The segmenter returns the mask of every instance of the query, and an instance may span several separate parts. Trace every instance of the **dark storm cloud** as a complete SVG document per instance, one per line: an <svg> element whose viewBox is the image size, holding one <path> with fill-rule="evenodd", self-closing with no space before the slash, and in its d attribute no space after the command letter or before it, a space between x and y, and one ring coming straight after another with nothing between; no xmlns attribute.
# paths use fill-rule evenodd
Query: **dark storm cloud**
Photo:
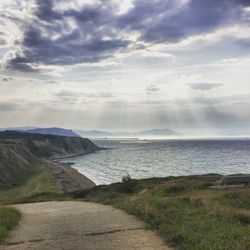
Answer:
<svg viewBox="0 0 250 250"><path fill-rule="evenodd" d="M38 6L35 12L35 15L41 20L48 21L52 21L59 20L63 18L62 14L59 13L53 10L53 0L37 0L37 4Z"/></svg>
<svg viewBox="0 0 250 250"><path fill-rule="evenodd" d="M20 71L30 73L34 73L39 71L34 68L35 67L30 66L27 64L28 60L24 57L18 56L14 58L11 58L8 62L7 68L16 71Z"/></svg>
<svg viewBox="0 0 250 250"><path fill-rule="evenodd" d="M236 2L237 2L241 5L245 6L246 7L250 6L250 1L248 0L236 0Z"/></svg>
<svg viewBox="0 0 250 250"><path fill-rule="evenodd" d="M17 55L13 58L9 60L9 68L21 71L31 71L36 70L30 65L34 64L51 65L71 65L81 63L91 63L100 61L106 59L111 56L114 52L127 47L129 42L124 39L118 37L117 32L111 32L110 25L110 12L109 4L99 5L88 7L78 11L74 10L67 10L62 13L56 12L53 8L53 0L39 0L36 11L34 13L35 17L34 24L26 27L22 44L23 52L21 56ZM65 29L68 28L67 18L72 18L76 21L77 27L69 32L65 32ZM58 38L52 38L52 35L56 35Z"/></svg>
<svg viewBox="0 0 250 250"><path fill-rule="evenodd" d="M225 84L217 83L192 83L188 85L191 86L189 87L195 90L200 90L204 91L209 90L223 86Z"/></svg>
<svg viewBox="0 0 250 250"><path fill-rule="evenodd" d="M180 1L166 0L154 0L150 1L140 0L135 0L133 7L127 13L120 15L117 14L117 5L110 1L101 1L95 4L87 5L80 9L70 9L59 11L54 8L57 2L52 0L37 0L37 6L33 13L34 17L32 22L28 22L23 26L24 34L23 39L19 44L22 49L22 53L17 53L15 57L8 60L8 67L14 70L29 72L38 71L34 65L72 65L82 63L89 63L98 62L113 56L118 51L127 49L129 45L144 41L151 43L173 43L193 35L200 34L212 31L220 27L236 22L240 22L243 8L249 5L249 1L245 0L236 1L222 0L191 0L184 4L180 4ZM135 42L130 41L126 38L126 34L134 31L139 33L139 40ZM69 20L75 20L75 28L71 27Z"/></svg>
<svg viewBox="0 0 250 250"><path fill-rule="evenodd" d="M183 5L178 4L178 1L169 1L157 0L151 1L137 0L132 10L119 19L119 24L122 28L130 30L140 31L141 35L141 39L151 42L175 42L192 35L209 32L219 27L236 21L241 17L242 11L242 4L247 5L250 1L245 1L213 0L192 0Z"/></svg>

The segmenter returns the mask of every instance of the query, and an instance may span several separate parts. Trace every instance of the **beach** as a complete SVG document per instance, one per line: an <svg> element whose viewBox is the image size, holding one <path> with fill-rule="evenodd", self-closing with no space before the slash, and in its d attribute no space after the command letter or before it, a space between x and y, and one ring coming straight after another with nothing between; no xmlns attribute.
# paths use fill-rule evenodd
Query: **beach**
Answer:
<svg viewBox="0 0 250 250"><path fill-rule="evenodd" d="M96 186L96 184L90 179L84 175L80 173L70 165L73 165L69 163L64 163L56 161L53 161L48 164L49 169L51 170L55 177L58 182L60 183L61 187L61 192L65 192L66 193L78 191L80 190L92 188Z"/></svg>

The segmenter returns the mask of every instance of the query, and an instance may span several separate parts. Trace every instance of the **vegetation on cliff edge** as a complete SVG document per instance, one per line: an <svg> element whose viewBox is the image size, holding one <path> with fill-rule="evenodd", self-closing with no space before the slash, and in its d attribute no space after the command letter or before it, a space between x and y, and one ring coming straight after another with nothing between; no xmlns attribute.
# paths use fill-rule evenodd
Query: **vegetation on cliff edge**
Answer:
<svg viewBox="0 0 250 250"><path fill-rule="evenodd" d="M152 228L157 229L165 238L167 243L178 249L185 250L226 250L250 250L250 187L244 187L235 189L213 190L209 188L217 180L222 177L211 174L210 176L202 176L158 178L139 180L135 180L131 182L133 186L133 193L128 186L128 182L119 183L106 186L99 186L91 190L75 194L75 198L112 205L137 216L149 224Z"/></svg>

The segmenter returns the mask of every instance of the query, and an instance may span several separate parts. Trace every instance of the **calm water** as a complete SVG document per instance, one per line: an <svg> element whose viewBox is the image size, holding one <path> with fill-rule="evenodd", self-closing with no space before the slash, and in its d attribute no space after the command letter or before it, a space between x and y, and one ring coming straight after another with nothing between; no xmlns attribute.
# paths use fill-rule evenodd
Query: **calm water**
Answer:
<svg viewBox="0 0 250 250"><path fill-rule="evenodd" d="M103 150L96 153L69 159L66 161L75 163L74 167L80 172L89 177L98 184L105 184L120 181L123 175L128 174L134 178L161 177L172 175L176 176L183 175L215 173L227 174L240 173L250 173L250 140L186 140L164 141L108 141L93 141L99 146L109 148L108 150Z"/></svg>

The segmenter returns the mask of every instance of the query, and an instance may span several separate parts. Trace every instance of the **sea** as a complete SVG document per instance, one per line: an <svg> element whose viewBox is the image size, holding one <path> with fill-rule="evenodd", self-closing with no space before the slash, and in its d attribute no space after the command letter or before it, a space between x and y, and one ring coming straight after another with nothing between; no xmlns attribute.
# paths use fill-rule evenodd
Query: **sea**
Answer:
<svg viewBox="0 0 250 250"><path fill-rule="evenodd" d="M95 144L105 149L94 153L78 157L71 158L63 161L74 163L73 167L92 180L98 185L104 184L108 184L121 181L122 177L128 174L133 178L139 179L143 178L175 176L190 175L196 175L212 173L227 174L237 174L239 173L250 174L250 140L246 139L200 139L156 140L110 140L93 140Z"/></svg>

